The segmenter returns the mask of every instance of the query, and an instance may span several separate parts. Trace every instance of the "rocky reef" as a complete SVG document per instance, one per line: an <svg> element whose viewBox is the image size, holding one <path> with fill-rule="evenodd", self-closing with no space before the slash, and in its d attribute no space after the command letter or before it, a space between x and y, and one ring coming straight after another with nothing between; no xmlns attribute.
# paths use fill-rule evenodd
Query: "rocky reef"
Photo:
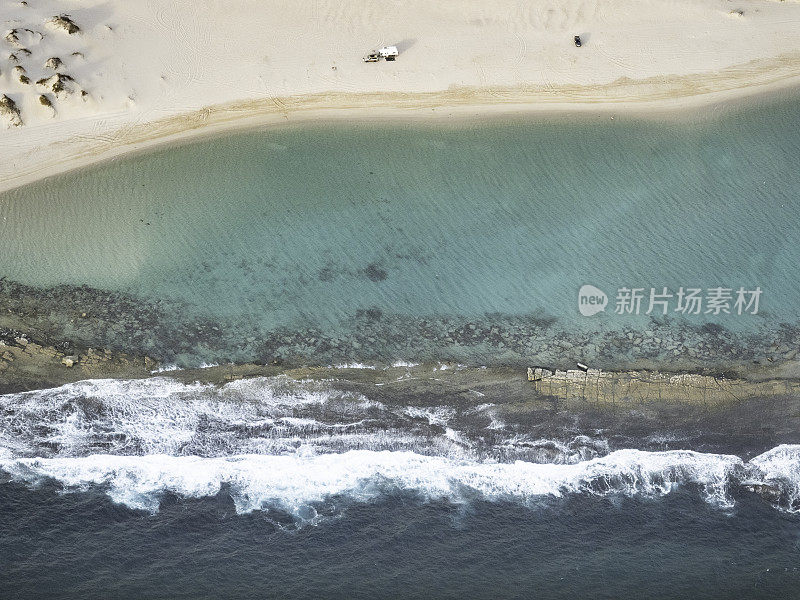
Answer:
<svg viewBox="0 0 800 600"><path fill-rule="evenodd" d="M28 333L7 329L0 329L0 393L6 393L55 386L84 379L113 377L120 378L131 378L146 377L157 364L149 357L135 357L106 349L100 350L75 346L68 341L61 342L58 346L49 346L38 343Z"/></svg>
<svg viewBox="0 0 800 600"><path fill-rule="evenodd" d="M594 368L614 371L636 369L694 372L733 377L797 363L800 333L796 326L783 325L750 333L736 333L714 324L699 326L676 320L652 320L645 329L620 329L601 331L571 331L547 316L489 314L479 319L450 316L422 317L384 313L378 308L358 311L332 328L305 327L265 329L261 322L247 318L216 318L176 301L152 301L124 293L79 286L61 286L44 289L7 281L0 281L0 327L30 332L45 345L54 345L66 340L84 347L101 347L186 366L207 362L259 363L290 366L334 364L351 361L386 363L402 360L419 362L450 361L471 365L538 366L566 369L581 361Z"/></svg>

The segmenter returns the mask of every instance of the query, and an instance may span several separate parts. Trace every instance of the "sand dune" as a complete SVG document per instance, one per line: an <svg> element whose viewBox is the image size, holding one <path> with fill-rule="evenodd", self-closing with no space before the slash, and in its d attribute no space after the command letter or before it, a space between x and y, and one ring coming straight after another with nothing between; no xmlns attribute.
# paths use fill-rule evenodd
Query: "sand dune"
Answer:
<svg viewBox="0 0 800 600"><path fill-rule="evenodd" d="M317 0L313 2L278 0L194 1L186 0L39 0L27 3L9 2L0 7L4 38L0 43L0 91L16 103L23 124L0 130L0 189L7 189L44 175L174 136L242 124L324 116L442 115L455 111L486 112L500 108L508 110L682 107L790 84L800 80L800 3L757 0L608 0L496 0L489 2L474 0ZM362 55L383 44L397 44L401 54L397 62L362 63ZM70 33L52 19L66 14L81 31ZM581 35L585 45L575 48L572 36Z"/></svg>

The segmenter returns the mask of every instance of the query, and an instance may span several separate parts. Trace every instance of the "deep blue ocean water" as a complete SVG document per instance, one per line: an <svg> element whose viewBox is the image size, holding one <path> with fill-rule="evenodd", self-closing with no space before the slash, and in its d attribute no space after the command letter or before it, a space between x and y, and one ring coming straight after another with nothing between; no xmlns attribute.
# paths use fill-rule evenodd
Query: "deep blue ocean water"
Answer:
<svg viewBox="0 0 800 600"><path fill-rule="evenodd" d="M713 509L687 491L656 500L572 497L531 508L500 502L454 506L445 502L422 502L411 494L388 496L366 504L345 505L340 516L314 526L296 527L290 517L276 513L237 514L224 492L213 498L191 501L166 499L157 515L142 514L114 504L96 491L61 496L50 484L34 491L14 484L0 486L0 547L0 584L6 598L485 598L730 599L735 598L788 599L800 596L800 521L796 515L782 515L756 498L744 499L732 513Z"/></svg>
<svg viewBox="0 0 800 600"><path fill-rule="evenodd" d="M181 383L164 377L135 382L109 380L71 384L55 389L0 396L0 593L3 598L613 598L797 598L800 582L800 446L752 437L770 426L726 415L735 435L715 442L719 453L690 449L707 445L694 423L683 435L675 423L664 422L661 435L641 432L642 406L633 407L619 426L598 428L562 410L566 424L546 439L501 411L503 405L478 401L460 406L389 404L337 388L341 381L295 381L282 377L238 381L221 387ZM689 410L677 404L669 413Z"/></svg>

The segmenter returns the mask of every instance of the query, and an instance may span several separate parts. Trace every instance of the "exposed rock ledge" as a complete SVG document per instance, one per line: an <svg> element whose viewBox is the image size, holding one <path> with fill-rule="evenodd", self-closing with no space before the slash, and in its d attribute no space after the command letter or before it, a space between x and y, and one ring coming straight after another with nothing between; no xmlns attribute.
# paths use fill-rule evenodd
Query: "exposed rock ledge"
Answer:
<svg viewBox="0 0 800 600"><path fill-rule="evenodd" d="M747 380L718 374L712 375L692 373L663 373L655 371L602 371L598 369L552 370L541 368L528 368L527 375L528 380L539 394L567 402L630 403L645 403L654 401L711 405L716 405L746 397L772 397L788 395L800 396L800 382L788 379Z"/></svg>
<svg viewBox="0 0 800 600"><path fill-rule="evenodd" d="M800 397L800 379L762 377L757 380L728 377L722 374L666 373L651 371L550 370L541 368L528 368L527 379L523 370L507 366L475 369L458 367L459 378L501 378L532 401L555 401L569 405L606 405L687 404L699 406L719 406L746 398ZM47 344L22 331L0 328L0 394L56 386L89 378L141 378L153 376L159 366L157 361L147 356L136 356L108 349L81 348L67 342ZM336 367L305 367L285 369L277 365L229 364L210 368L170 371L169 375L184 379L220 383L240 378L296 372L304 377L325 378L341 376L345 372ZM389 378L384 383L394 381L392 371L384 369L355 370L355 378L379 381L384 374ZM431 365L408 366L408 371L423 375L429 375Z"/></svg>
<svg viewBox="0 0 800 600"><path fill-rule="evenodd" d="M89 348L77 348L65 343L61 348L39 344L23 333L10 330L0 330L0 393L6 393L55 386L82 379L112 377L117 378L136 378L145 377L157 366L156 362L147 357L134 357L123 353Z"/></svg>

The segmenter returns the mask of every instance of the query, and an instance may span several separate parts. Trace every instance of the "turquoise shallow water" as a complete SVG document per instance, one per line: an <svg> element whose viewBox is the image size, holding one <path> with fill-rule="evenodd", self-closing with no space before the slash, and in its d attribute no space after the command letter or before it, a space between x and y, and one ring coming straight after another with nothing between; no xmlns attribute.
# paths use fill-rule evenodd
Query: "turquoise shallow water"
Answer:
<svg viewBox="0 0 800 600"><path fill-rule="evenodd" d="M476 321L492 315L556 319L561 330L650 326L648 317L604 314L588 319L577 312L577 290L588 282L612 295L621 287L762 287L760 314L708 318L732 330L755 330L798 321L800 237L797 212L800 201L800 101L790 100L683 120L649 121L603 118L490 120L477 123L365 124L343 123L294 126L236 134L141 154L46 180L0 196L0 275L30 286L85 285L175 307L176 318L202 317L242 329L242 335L312 327L321 332L342 332L361 314L403 318L460 318Z"/></svg>

